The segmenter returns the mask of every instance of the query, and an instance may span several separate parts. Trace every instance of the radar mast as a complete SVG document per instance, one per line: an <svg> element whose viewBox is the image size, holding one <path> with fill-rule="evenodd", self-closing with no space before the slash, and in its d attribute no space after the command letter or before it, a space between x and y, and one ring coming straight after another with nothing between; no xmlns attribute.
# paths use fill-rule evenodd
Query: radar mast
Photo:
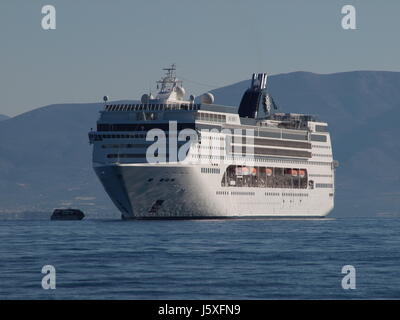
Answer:
<svg viewBox="0 0 400 320"><path fill-rule="evenodd" d="M182 86L182 81L176 77L176 65L172 64L169 68L162 68L165 72L165 76L161 78L162 79L157 81L157 88L159 91L157 97L158 100L165 101L182 101L185 94L185 90Z"/></svg>

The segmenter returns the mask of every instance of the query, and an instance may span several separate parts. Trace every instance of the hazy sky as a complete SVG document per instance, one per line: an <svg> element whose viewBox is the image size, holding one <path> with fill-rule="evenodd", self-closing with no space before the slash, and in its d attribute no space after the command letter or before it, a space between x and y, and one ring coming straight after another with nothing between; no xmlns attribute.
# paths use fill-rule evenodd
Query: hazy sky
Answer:
<svg viewBox="0 0 400 320"><path fill-rule="evenodd" d="M284 73L294 71L306 71L325 73L355 70L381 70L400 71L400 0L345 0L248 0L244 1L224 0L165 0L161 1L117 0L88 0L84 1L62 0L0 0L0 113L12 116L47 104L73 102L98 102L105 93L112 99L137 99L154 84L162 74L160 69L176 62L179 76L183 77L186 91L197 95L208 90L249 78L252 72ZM341 7L347 4L355 5L357 30L344 30L341 25ZM42 30L42 5L53 4L56 9L56 30Z"/></svg>

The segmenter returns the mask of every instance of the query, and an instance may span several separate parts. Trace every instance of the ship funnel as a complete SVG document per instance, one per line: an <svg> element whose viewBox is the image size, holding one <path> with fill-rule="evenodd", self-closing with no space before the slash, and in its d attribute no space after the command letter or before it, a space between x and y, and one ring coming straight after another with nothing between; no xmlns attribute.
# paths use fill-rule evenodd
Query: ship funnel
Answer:
<svg viewBox="0 0 400 320"><path fill-rule="evenodd" d="M262 90L266 88L267 76L267 74L265 73L253 73L252 77L251 88L253 89L257 89Z"/></svg>
<svg viewBox="0 0 400 320"><path fill-rule="evenodd" d="M247 89L242 98L238 111L240 117L255 118L257 115L257 111L259 107L261 101L266 89L267 73L253 73L251 81L251 88Z"/></svg>

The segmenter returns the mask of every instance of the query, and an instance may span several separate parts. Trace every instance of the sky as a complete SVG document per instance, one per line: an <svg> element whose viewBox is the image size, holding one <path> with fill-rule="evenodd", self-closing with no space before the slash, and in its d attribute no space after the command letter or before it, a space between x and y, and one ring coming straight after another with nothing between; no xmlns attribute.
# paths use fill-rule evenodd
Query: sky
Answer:
<svg viewBox="0 0 400 320"><path fill-rule="evenodd" d="M197 95L212 89L250 78L252 72L264 72L276 74L298 71L308 71L318 73L329 73L358 70L377 70L400 71L400 43L398 34L400 29L400 0L245 0L162 0L85 0L0 0L0 114L12 116L46 105L60 103L99 102L105 94L112 100L127 99L139 99L142 94L150 91L155 92L155 83L163 74L161 69L175 62L178 76L182 78L187 93ZM44 16L41 12L43 5L53 5L56 10L56 30L43 30L41 23ZM346 30L342 28L342 10L343 5L353 5L356 10L356 30Z"/></svg>

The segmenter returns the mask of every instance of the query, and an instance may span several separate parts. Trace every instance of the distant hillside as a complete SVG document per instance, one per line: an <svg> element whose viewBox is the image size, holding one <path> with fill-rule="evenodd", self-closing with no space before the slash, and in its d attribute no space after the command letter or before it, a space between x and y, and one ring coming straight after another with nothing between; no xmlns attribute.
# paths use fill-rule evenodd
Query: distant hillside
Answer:
<svg viewBox="0 0 400 320"><path fill-rule="evenodd" d="M34 110L0 123L0 201L2 209L34 210L51 209L58 206L73 204L81 205L87 203L89 208L94 199L101 206L105 203L110 207L112 207L92 171L90 162L91 158L91 152L87 137L87 133L95 124L101 104L63 104L44 107Z"/></svg>
<svg viewBox="0 0 400 320"><path fill-rule="evenodd" d="M273 76L268 79L268 87L276 102L284 112L315 113L321 120L328 121L333 141L334 157L341 162L337 174L336 206L332 216L338 217L359 215L392 214L400 214L400 126L397 122L400 117L400 72L384 72L364 71L321 75L304 72L298 72ZM79 206L91 216L99 214L116 217L120 215L106 195L91 168L91 147L88 143L87 133L95 124L101 104L65 104L46 106L7 120L0 122L0 210L41 211L48 210L60 206ZM244 90L250 85L247 80L232 85L214 90L217 104L238 105Z"/></svg>
<svg viewBox="0 0 400 320"><path fill-rule="evenodd" d="M2 114L0 114L0 121L2 121L11 118L9 116Z"/></svg>

